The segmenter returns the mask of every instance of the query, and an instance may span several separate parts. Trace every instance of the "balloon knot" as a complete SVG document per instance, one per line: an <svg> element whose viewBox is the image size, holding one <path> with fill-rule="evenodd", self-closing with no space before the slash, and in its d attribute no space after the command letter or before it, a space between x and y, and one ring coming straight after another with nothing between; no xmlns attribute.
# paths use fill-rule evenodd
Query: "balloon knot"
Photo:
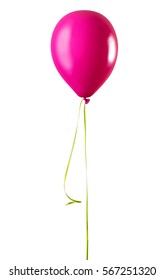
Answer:
<svg viewBox="0 0 164 280"><path fill-rule="evenodd" d="M84 98L85 104L88 104L90 101L90 99L86 98Z"/></svg>

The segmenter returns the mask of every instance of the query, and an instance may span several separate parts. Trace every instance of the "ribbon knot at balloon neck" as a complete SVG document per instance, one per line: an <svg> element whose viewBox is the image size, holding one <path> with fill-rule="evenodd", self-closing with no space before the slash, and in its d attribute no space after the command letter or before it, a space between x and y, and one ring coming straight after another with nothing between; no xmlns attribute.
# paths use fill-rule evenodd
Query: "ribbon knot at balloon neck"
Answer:
<svg viewBox="0 0 164 280"><path fill-rule="evenodd" d="M86 98L84 98L85 104L88 104L90 101L90 99Z"/></svg>

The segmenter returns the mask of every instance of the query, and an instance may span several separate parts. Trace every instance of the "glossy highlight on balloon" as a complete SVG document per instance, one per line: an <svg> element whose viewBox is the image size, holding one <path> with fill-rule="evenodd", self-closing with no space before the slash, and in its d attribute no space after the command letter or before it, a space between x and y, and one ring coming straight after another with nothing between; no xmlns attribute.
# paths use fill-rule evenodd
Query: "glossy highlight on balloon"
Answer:
<svg viewBox="0 0 164 280"><path fill-rule="evenodd" d="M85 10L78 10L70 13L64 16L57 24L52 34L51 43L51 52L54 63L58 71L67 84L69 85L78 96L85 99L92 96L103 84L111 74L116 62L118 51L118 43L116 33L112 25L108 19L99 13L97 12Z"/></svg>

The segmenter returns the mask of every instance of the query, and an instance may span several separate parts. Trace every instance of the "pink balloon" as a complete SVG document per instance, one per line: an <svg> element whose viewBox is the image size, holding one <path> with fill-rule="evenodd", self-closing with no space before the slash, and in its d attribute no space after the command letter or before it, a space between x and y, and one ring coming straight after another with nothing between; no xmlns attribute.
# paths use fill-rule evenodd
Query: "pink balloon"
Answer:
<svg viewBox="0 0 164 280"><path fill-rule="evenodd" d="M51 52L54 63L58 71L63 78L79 97L87 98L93 95L102 85L110 75L116 62L118 50L118 43L115 31L108 19L99 13L92 11L83 10L72 12L64 16L57 24L53 32L51 42Z"/></svg>

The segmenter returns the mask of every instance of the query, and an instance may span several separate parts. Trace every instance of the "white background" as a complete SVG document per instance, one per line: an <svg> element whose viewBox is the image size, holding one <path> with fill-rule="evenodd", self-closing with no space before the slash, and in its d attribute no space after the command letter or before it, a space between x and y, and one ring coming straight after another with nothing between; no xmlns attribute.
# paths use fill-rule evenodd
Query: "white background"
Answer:
<svg viewBox="0 0 164 280"><path fill-rule="evenodd" d="M0 3L0 148L0 229L1 279L11 279L7 271L15 265L20 268L30 266L42 268L51 266L58 267L65 265L76 267L91 267L100 269L104 266L156 266L158 275L149 278L162 280L164 275L164 225L164 198L163 194L164 178L164 84L163 76L164 66L163 1L158 0L146 1L141 0L89 1L54 0L40 1L5 1ZM107 81L93 97L87 107L89 195L89 236L90 240L89 261L85 262L85 180L83 150L83 134L82 117L74 156L69 175L68 182L70 193L78 198L82 198L84 203L80 205L65 206L66 200L63 189L63 177L72 142L76 122L79 99L58 74L51 59L50 42L52 32L59 19L69 12L79 9L88 9L97 11L105 15L112 23L117 33L119 45L119 55L114 71ZM98 279L109 279L99 274ZM32 276L27 279L36 279Z"/></svg>

